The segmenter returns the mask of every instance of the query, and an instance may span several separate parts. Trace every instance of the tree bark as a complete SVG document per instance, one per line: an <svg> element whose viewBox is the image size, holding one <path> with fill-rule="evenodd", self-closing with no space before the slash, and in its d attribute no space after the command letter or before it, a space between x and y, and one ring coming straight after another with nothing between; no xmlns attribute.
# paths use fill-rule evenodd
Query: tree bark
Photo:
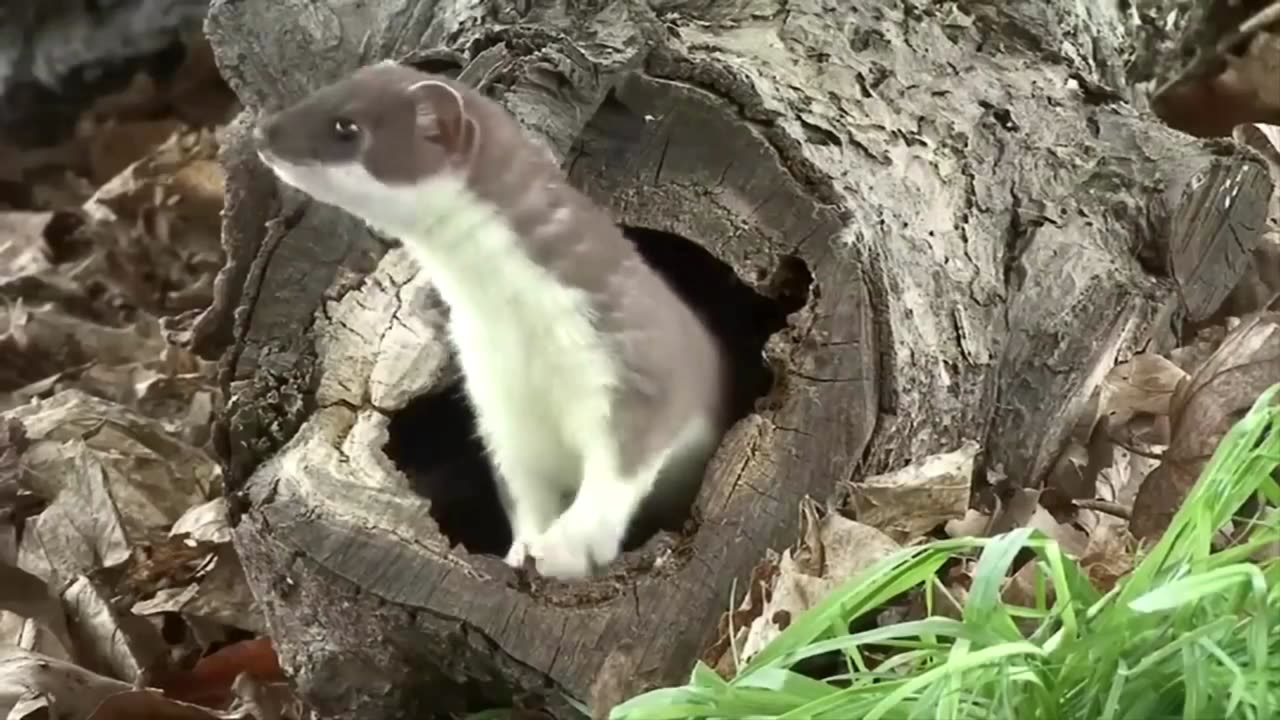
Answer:
<svg viewBox="0 0 1280 720"><path fill-rule="evenodd" d="M828 499L840 484L975 440L985 463L1019 486L1036 486L1053 465L1078 411L1111 364L1139 347L1170 348L1182 323L1216 310L1257 237L1271 185L1263 162L1230 142L1193 140L1134 110L1121 96L1126 25L1100 3L1036 0L942 3L894 0L863 7L831 0L525 2L454 5L374 1L309 4L214 1L206 27L224 75L249 109L227 132L224 243L229 257L214 304L195 329L195 343L208 355L223 353L229 407L222 431L228 487L236 490L236 542L285 665L308 700L329 717L406 718L527 701L562 717L576 716L566 696L591 703L601 667L623 679L627 694L682 681L764 549L792 542L802 496ZM591 583L524 582L497 559L507 539L470 434L443 333L447 313L404 255L340 212L280 190L247 142L253 110L275 108L363 64L390 57L459 76L492 94L557 154L573 182L613 211L651 258L709 312L742 359L743 397L763 394L729 433L710 468L687 531L659 534ZM757 367L762 345L772 381Z"/></svg>

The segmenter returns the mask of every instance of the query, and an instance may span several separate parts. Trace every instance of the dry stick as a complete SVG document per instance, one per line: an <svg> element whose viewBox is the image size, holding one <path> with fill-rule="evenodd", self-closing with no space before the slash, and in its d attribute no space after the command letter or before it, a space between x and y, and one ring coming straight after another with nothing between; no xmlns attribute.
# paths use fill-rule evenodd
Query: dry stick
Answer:
<svg viewBox="0 0 1280 720"><path fill-rule="evenodd" d="M1115 436L1112 432L1108 431L1107 438L1110 442L1132 454L1142 457L1159 461L1164 461L1163 453L1156 453L1137 449L1126 440L1121 439Z"/></svg>

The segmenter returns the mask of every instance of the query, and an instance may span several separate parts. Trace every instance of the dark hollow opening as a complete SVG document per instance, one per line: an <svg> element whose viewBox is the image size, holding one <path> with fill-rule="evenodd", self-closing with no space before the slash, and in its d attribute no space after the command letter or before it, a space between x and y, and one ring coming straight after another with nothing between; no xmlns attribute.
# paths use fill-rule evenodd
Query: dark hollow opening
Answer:
<svg viewBox="0 0 1280 720"><path fill-rule="evenodd" d="M801 259L785 255L774 270L762 272L763 295L742 281L731 267L694 242L674 234L644 228L623 227L646 261L666 278L676 292L697 310L731 357L731 413L735 422L751 412L756 401L768 394L773 385L773 373L764 361L763 348L769 337L786 326L786 317L808 303L812 276ZM503 555L511 544L511 531L500 504L494 476L476 432L475 418L463 394L461 381L441 390L415 399L391 418L386 453L408 477L414 490L431 501L430 515L452 544L461 544L468 552ZM630 528L624 549L636 549L659 530L678 530L689 515L685 506L680 517L660 516L646 509Z"/></svg>

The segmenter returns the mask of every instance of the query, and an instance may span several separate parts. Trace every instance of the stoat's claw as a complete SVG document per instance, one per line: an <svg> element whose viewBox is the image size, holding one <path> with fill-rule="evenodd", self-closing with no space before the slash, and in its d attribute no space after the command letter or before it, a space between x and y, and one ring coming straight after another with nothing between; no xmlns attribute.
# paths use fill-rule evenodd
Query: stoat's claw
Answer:
<svg viewBox="0 0 1280 720"><path fill-rule="evenodd" d="M521 538L516 538L513 541L503 561L511 567L519 569L524 565L525 560L529 555L531 541Z"/></svg>
<svg viewBox="0 0 1280 720"><path fill-rule="evenodd" d="M572 508L559 518L542 534L536 537L528 548L528 554L533 557L540 574L565 579L585 578L595 574L596 569L607 565L617 557L622 538L620 530L605 517L599 515L587 516L581 513L575 513Z"/></svg>

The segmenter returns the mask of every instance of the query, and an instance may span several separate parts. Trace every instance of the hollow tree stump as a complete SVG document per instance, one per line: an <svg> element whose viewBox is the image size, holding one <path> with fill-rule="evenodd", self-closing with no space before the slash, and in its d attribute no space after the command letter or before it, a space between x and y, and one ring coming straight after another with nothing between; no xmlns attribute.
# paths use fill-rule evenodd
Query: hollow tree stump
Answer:
<svg viewBox="0 0 1280 720"><path fill-rule="evenodd" d="M1192 141L1133 111L1107 89L1119 83L1125 27L1094 5L1057 0L952 4L892 0L864 8L820 0L711 3L691 0L440 4L421 2L249 3L214 0L206 26L224 74L250 110L227 131L223 158L229 174L224 236L229 258L213 305L195 329L196 347L223 356L229 403L223 433L236 542L283 661L310 702L330 717L411 718L538 697L560 718L576 715L566 696L590 702L600 669L608 666L629 693L683 680L729 604L733 579L744 580L765 549L792 542L802 496L829 497L841 483L973 440L1016 485L1035 485L1052 465L1076 413L1109 365L1138 346L1169 347L1183 318L1209 313L1231 287L1256 234L1270 184L1263 163L1231 144ZM275 108L363 64L389 57L460 77L494 96L557 154L572 181L613 211L646 256L704 312L737 356L743 414L713 460L688 528L651 537L593 582L522 581L497 558L508 540L443 337L448 315L403 252L342 213L278 188L247 142L252 110Z"/></svg>

